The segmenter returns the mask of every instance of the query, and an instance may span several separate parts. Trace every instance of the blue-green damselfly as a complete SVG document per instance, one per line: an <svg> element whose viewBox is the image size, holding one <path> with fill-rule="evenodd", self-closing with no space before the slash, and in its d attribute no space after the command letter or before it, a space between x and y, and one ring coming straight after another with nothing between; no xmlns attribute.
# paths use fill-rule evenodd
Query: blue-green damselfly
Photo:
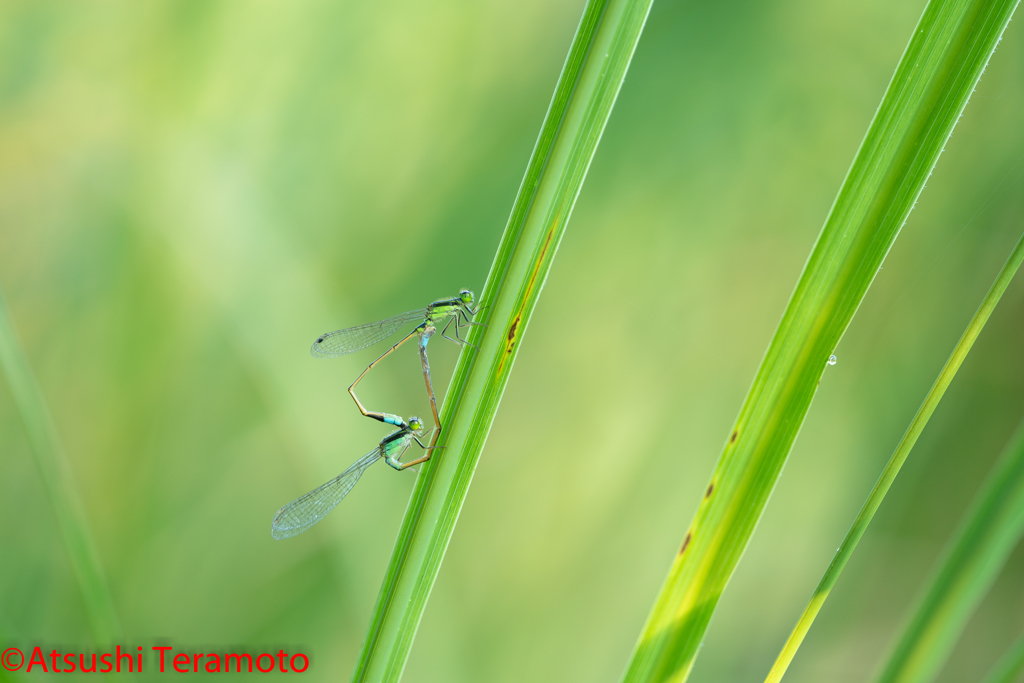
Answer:
<svg viewBox="0 0 1024 683"><path fill-rule="evenodd" d="M423 422L417 417L410 417L407 422L397 415L381 414L386 416L388 424L394 424L400 428L381 440L377 447L355 462L337 477L308 493L294 500L278 510L273 519L271 531L273 538L280 540L303 533L321 520L340 503L355 485L365 470L382 457L388 465L400 471L423 461L423 458L407 463L402 463L401 458L413 442L429 452L433 446L425 446L421 440L423 433Z"/></svg>
<svg viewBox="0 0 1024 683"><path fill-rule="evenodd" d="M318 357L335 357L349 354L368 347L385 339L410 322L421 321L414 329L375 360L357 377L348 390L361 413L365 416L387 423L386 413L366 410L354 392L356 386L373 367L414 336L418 336L422 369L435 423L435 440L440 433L441 427L431 380L426 347L438 324L444 320L441 336L460 345L468 343L458 335L463 325L483 325L469 320L481 310L473 308L474 293L467 289L462 289L456 297L434 301L425 308L410 311L373 323L347 328L324 334L317 338L310 349L311 355ZM446 334L453 321L455 325L454 339ZM421 461L429 459L429 452Z"/></svg>

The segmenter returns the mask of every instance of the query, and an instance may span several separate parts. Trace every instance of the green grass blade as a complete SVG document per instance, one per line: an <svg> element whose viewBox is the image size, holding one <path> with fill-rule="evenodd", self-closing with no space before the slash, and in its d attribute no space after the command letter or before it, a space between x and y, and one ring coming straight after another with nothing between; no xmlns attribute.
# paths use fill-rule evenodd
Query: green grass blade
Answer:
<svg viewBox="0 0 1024 683"><path fill-rule="evenodd" d="M829 356L845 330L920 193L1009 20L1018 0L931 0L923 13L827 218L777 330L767 350L701 502L639 638L622 680L632 683L686 680L717 603L737 564L762 513L801 426Z"/></svg>
<svg viewBox="0 0 1024 683"><path fill-rule="evenodd" d="M881 674L875 679L880 683L921 683L932 680L946 660L969 618L996 578L1024 531L1024 421L1020 427L961 522L959 529L935 569L920 600Z"/></svg>
<svg viewBox="0 0 1024 683"><path fill-rule="evenodd" d="M983 683L1014 683L1024 670L1024 633L1022 633L995 665L988 675L983 679Z"/></svg>
<svg viewBox="0 0 1024 683"><path fill-rule="evenodd" d="M79 584L94 638L98 644L109 644L120 641L120 626L69 463L61 445L44 397L16 335L5 301L0 293L0 363L7 378L13 398L24 423L32 452L56 517L70 561Z"/></svg>
<svg viewBox="0 0 1024 683"><path fill-rule="evenodd" d="M781 680L816 617L847 563L902 466L974 343L1024 259L1024 236L1021 237L934 383L893 454L820 582L768 675L765 683L776 683Z"/></svg>
<svg viewBox="0 0 1024 683"><path fill-rule="evenodd" d="M354 681L397 681L401 675L421 617L447 547L517 353L582 184L624 78L650 8L651 0L588 0L480 299L487 328L474 327L468 340L479 349L468 348L460 356L441 414L445 430L438 445L446 448L424 466L411 497L353 677Z"/></svg>

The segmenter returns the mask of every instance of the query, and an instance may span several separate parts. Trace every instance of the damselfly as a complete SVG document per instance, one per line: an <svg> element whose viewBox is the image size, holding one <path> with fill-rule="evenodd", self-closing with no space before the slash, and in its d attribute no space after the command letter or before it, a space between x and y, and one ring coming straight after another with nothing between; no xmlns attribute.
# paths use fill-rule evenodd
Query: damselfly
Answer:
<svg viewBox="0 0 1024 683"><path fill-rule="evenodd" d="M431 323L436 327L440 322L446 320L446 324L442 330L442 336L461 345L465 343L458 333L462 325L475 325L468 319L478 312L472 308L474 297L472 290L462 289L457 297L435 301L424 308L406 312L377 322L338 330L324 334L317 338L311 348L311 354L318 357L335 357L349 354L371 346L389 337L409 322ZM418 332L418 327L392 348L388 354ZM454 320L456 327L454 339L445 334Z"/></svg>
<svg viewBox="0 0 1024 683"><path fill-rule="evenodd" d="M307 530L326 516L350 492L366 469L382 457L388 465L398 470L402 470L428 459L431 447L425 446L420 439L423 435L422 421L417 417L412 417L406 422L396 415L382 414L388 418L386 422L400 427L381 440L377 447L354 463L337 477L282 507L275 515L272 524L272 537L279 540L297 535ZM425 457L403 464L400 459L413 442L429 452Z"/></svg>
<svg viewBox="0 0 1024 683"><path fill-rule="evenodd" d="M472 291L463 288L457 297L434 301L425 308L407 312L377 322L339 330L321 335L312 345L311 354L318 357L333 357L350 354L386 339L408 322L421 321L413 330L374 361L360 374L348 389L362 415L384 422L387 414L366 410L356 395L354 388L373 367L414 336L418 335L422 369L435 423L435 440L441 429L426 353L426 346L440 321L445 321L441 336L460 345L468 343L458 335L463 325L483 325L468 319L478 313L479 309L473 310L474 295ZM454 338L445 334L453 322L455 323Z"/></svg>

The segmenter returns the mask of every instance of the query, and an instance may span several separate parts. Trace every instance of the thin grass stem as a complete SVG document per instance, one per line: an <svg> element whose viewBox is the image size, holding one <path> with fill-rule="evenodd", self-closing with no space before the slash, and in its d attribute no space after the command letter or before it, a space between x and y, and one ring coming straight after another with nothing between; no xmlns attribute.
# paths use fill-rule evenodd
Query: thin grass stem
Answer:
<svg viewBox="0 0 1024 683"><path fill-rule="evenodd" d="M1024 532L1024 420L1020 426L961 521L958 529L934 569L918 602L880 674L876 678L877 683L924 683L933 679L947 659L972 614L993 583Z"/></svg>
<svg viewBox="0 0 1024 683"><path fill-rule="evenodd" d="M114 605L69 462L63 449L45 399L19 342L4 298L0 292L0 363L6 376L15 403L23 421L34 458L58 524L64 544L81 592L93 636L98 645L108 645L121 640L121 630Z"/></svg>

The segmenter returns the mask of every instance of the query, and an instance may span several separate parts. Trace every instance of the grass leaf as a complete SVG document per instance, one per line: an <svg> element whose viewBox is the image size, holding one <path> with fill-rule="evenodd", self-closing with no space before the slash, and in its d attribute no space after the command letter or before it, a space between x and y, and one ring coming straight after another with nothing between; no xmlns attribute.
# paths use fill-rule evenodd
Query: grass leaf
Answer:
<svg viewBox="0 0 1024 683"><path fill-rule="evenodd" d="M816 617L913 447L1004 292L1024 259L1024 236L1021 237L937 378L890 459L844 540L825 573L768 675L765 683L776 683L781 680Z"/></svg>
<svg viewBox="0 0 1024 683"><path fill-rule="evenodd" d="M444 448L423 467L411 497L353 677L354 681L397 681L401 675L417 629L530 318L539 297L573 207L624 78L650 8L651 0L588 0L480 299L484 312L476 318L487 323L488 328L474 327L468 340L479 349L467 348L460 356L442 411L443 434L438 444Z"/></svg>
<svg viewBox="0 0 1024 683"><path fill-rule="evenodd" d="M1018 0L931 0L924 11L837 196L742 407L699 506L639 638L622 680L633 683L687 679L712 615L764 509L809 408L828 359L856 311L885 256L914 205L1007 24Z"/></svg>
<svg viewBox="0 0 1024 683"><path fill-rule="evenodd" d="M961 522L960 527L936 567L920 600L881 674L875 679L880 683L921 683L932 680L946 660L970 617L989 589L1024 532L1024 421L1019 428Z"/></svg>
<svg viewBox="0 0 1024 683"><path fill-rule="evenodd" d="M24 423L32 452L58 523L68 555L79 584L94 638L98 644L105 645L119 641L121 633L119 623L70 465L64 452L44 397L16 335L6 303L0 293L0 363L7 378L14 401Z"/></svg>
<svg viewBox="0 0 1024 683"><path fill-rule="evenodd" d="M1014 683L1024 669L1024 634L1023 632L998 661L985 679L983 679L983 683Z"/></svg>

